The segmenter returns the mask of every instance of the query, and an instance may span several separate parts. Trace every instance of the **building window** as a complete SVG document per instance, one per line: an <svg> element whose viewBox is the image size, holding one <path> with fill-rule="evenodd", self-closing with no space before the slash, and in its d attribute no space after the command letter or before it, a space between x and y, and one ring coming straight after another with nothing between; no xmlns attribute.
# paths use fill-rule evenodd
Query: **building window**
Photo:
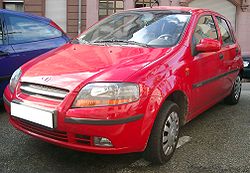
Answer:
<svg viewBox="0 0 250 173"><path fill-rule="evenodd" d="M4 1L3 2L3 8L5 9L17 11L24 11L24 7L23 2L22 0L6 0Z"/></svg>
<svg viewBox="0 0 250 173"><path fill-rule="evenodd" d="M154 4L154 0L136 0L135 3L135 8L150 7L152 7L150 6Z"/></svg>
<svg viewBox="0 0 250 173"><path fill-rule="evenodd" d="M114 13L119 11L124 10L124 4L123 0L99 0L99 20Z"/></svg>

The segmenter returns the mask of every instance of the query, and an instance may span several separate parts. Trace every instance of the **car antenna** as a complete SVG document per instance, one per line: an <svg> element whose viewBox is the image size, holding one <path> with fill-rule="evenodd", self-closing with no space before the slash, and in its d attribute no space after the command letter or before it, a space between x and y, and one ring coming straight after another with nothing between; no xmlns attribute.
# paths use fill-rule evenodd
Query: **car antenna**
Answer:
<svg viewBox="0 0 250 173"><path fill-rule="evenodd" d="M158 0L155 0L153 4L152 3L151 8L156 4L159 6L160 4Z"/></svg>

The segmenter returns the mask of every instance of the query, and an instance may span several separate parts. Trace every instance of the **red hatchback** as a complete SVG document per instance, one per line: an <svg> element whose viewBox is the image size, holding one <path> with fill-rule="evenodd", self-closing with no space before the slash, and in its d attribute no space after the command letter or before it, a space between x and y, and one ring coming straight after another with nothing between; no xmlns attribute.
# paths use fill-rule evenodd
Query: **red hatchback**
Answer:
<svg viewBox="0 0 250 173"><path fill-rule="evenodd" d="M145 151L145 158L154 162L162 163L170 159L175 150L178 140L180 127L224 98L227 104L235 104L239 101L241 90L241 79L243 64L240 48L229 21L219 14L209 10L177 7L155 7L151 8L134 9L117 13L103 20L82 34L75 40L24 65L13 74L9 86L4 90L5 108L10 115L10 121L12 125L23 132L51 143L77 150L89 152L114 154Z"/></svg>

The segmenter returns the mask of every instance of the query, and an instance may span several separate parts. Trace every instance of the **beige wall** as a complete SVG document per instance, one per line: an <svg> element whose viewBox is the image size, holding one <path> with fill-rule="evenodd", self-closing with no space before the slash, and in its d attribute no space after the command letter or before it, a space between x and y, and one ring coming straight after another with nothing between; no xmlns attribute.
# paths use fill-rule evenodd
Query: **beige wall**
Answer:
<svg viewBox="0 0 250 173"><path fill-rule="evenodd" d="M94 24L94 23L98 22L98 1L94 0L86 0L87 7L86 10L87 11L86 16L87 19L86 24L86 28L88 28Z"/></svg>
<svg viewBox="0 0 250 173"><path fill-rule="evenodd" d="M67 33L69 37L73 38L77 36L78 34L78 0L67 0ZM45 9L46 7L45 0L24 0L24 10L25 12L29 12L37 15L44 16L45 16ZM86 0L82 0L81 17L82 18L81 23L81 31L85 30L86 28ZM0 0L0 4L2 5L1 1L3 0ZM57 15L61 15L59 14L54 14ZM91 18L90 22L92 20Z"/></svg>
<svg viewBox="0 0 250 173"><path fill-rule="evenodd" d="M247 12L242 12L238 14L237 19L238 17L237 25L238 23L238 29L237 34L239 42L241 46L243 56L244 55L250 55L250 23L250 11L245 11Z"/></svg>
<svg viewBox="0 0 250 173"><path fill-rule="evenodd" d="M250 6L250 0L227 0L233 3L237 7L236 22L236 33L240 44L242 49L242 53L245 54L250 55ZM98 8L99 0L82 0L82 25L81 27L82 31L87 28L91 26L98 21ZM67 30L68 34L71 38L77 36L78 26L78 0L67 0ZM45 16L45 6L46 8L45 0L24 0L24 11L32 13L38 15ZM160 5L167 5L165 6L172 5L170 6L178 5L187 6L193 0L159 0ZM134 8L134 4L135 0L124 0L124 9L129 9ZM2 6L2 0L0 0L0 9Z"/></svg>

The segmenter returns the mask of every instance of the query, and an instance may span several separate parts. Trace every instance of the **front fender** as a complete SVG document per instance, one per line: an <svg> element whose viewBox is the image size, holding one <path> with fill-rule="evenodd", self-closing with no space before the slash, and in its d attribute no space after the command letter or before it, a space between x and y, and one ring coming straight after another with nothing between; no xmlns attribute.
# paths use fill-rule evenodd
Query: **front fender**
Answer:
<svg viewBox="0 0 250 173"><path fill-rule="evenodd" d="M153 87L153 89L150 95L147 99L146 109L142 125L142 137L144 144L144 149L146 148L149 137L156 118L162 106L166 100L170 97L173 92L179 91L183 93L186 97L187 99L187 103L189 103L190 91L190 90L187 84L183 81L182 80L183 78L175 76L169 76L168 78L164 78L157 86Z"/></svg>

